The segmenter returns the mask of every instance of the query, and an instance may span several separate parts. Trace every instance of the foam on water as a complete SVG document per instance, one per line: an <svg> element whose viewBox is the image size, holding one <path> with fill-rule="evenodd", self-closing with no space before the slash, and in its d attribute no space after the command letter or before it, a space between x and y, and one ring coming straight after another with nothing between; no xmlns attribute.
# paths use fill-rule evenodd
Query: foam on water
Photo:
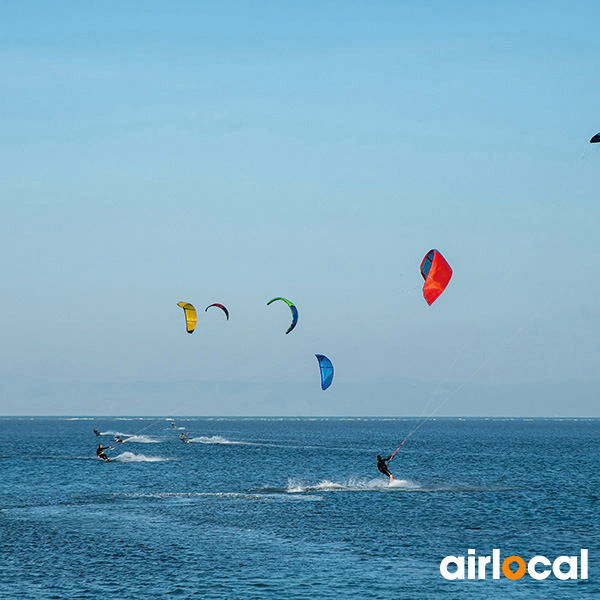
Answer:
<svg viewBox="0 0 600 600"><path fill-rule="evenodd" d="M160 457L148 457L142 454L135 454L131 452L125 452L121 454L112 458L111 461L126 462L163 462L171 459Z"/></svg>
<svg viewBox="0 0 600 600"><path fill-rule="evenodd" d="M249 490L246 492L224 491L220 492L172 492L168 493L162 492L132 493L115 493L114 497L143 498L149 498L179 501L192 501L196 498L208 498L229 500L230 499L240 499L255 502L289 502L320 501L324 498L318 495L309 493L301 494L266 493Z"/></svg>
<svg viewBox="0 0 600 600"><path fill-rule="evenodd" d="M148 492L146 493L114 493L115 497L148 498L164 498L168 499L175 498L184 498L211 497L238 498L246 498L259 497L255 494L253 494L238 492Z"/></svg>
<svg viewBox="0 0 600 600"><path fill-rule="evenodd" d="M220 436L216 435L214 436L202 436L191 438L188 441L190 442L208 444L228 444L251 445L256 445L250 442L236 441L229 440Z"/></svg>
<svg viewBox="0 0 600 600"><path fill-rule="evenodd" d="M410 491L421 490L420 486L415 483L405 479L396 479L391 483L383 478L365 479L350 478L344 481L338 482L327 480L322 480L315 484L306 484L290 478L286 487L278 489L274 488L261 488L263 492L298 493L335 492L341 491L354 492L378 492L401 491Z"/></svg>
<svg viewBox="0 0 600 600"><path fill-rule="evenodd" d="M378 478L366 480L353 478L340 482L322 480L314 485L302 483L290 478L287 487L279 490L272 488L263 488L263 491L278 491L288 493L306 493L342 491L357 492L385 492L400 491L423 492L453 492L457 493L478 492L505 492L514 488L506 486L474 486L452 485L421 485L406 479L395 479L391 482L382 478Z"/></svg>

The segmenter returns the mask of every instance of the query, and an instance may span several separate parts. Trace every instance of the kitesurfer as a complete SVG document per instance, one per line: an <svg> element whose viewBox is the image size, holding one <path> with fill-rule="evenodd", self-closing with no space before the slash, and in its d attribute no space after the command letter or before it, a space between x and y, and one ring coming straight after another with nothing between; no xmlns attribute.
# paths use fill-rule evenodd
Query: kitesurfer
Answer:
<svg viewBox="0 0 600 600"><path fill-rule="evenodd" d="M117 435L113 435L115 443L123 443L127 440L123 439Z"/></svg>
<svg viewBox="0 0 600 600"><path fill-rule="evenodd" d="M189 441L186 436L190 434L179 433L179 438L182 442L187 443L189 443Z"/></svg>
<svg viewBox="0 0 600 600"><path fill-rule="evenodd" d="M105 447L101 444L100 444L96 451L97 457L107 462L111 461L107 456L105 453L105 450L109 450L113 448L112 446Z"/></svg>
<svg viewBox="0 0 600 600"><path fill-rule="evenodd" d="M377 455L377 467L380 472L385 475L389 477L390 482L394 481L393 480L393 476L389 470L386 463L391 460L392 456L390 456L387 458L383 458L379 455Z"/></svg>
<svg viewBox="0 0 600 600"><path fill-rule="evenodd" d="M171 421L171 425L173 429L176 429L176 425L175 421Z"/></svg>
<svg viewBox="0 0 600 600"><path fill-rule="evenodd" d="M100 436L101 435L98 429L94 429L94 432L96 436Z"/></svg>

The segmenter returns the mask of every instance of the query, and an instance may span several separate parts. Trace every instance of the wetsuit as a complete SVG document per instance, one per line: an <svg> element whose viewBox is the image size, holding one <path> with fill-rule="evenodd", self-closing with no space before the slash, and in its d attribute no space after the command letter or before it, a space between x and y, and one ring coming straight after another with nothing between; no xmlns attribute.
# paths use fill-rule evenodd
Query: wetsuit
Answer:
<svg viewBox="0 0 600 600"><path fill-rule="evenodd" d="M97 430L99 429L94 429L94 432L96 436L100 436L101 435L99 431Z"/></svg>
<svg viewBox="0 0 600 600"><path fill-rule="evenodd" d="M182 442L187 443L190 441L186 439L186 435L182 433L179 436L179 438Z"/></svg>
<svg viewBox="0 0 600 600"><path fill-rule="evenodd" d="M377 467L379 471L383 474L387 476L391 479L392 481L393 477L388 468L386 464L387 461L391 460L391 456L387 458L382 458L379 454L377 457Z"/></svg>
<svg viewBox="0 0 600 600"><path fill-rule="evenodd" d="M104 452L104 450L106 450L111 448L113 448L109 446L108 448L103 448L102 444L100 444L96 451L97 457L105 461L110 462L110 460Z"/></svg>

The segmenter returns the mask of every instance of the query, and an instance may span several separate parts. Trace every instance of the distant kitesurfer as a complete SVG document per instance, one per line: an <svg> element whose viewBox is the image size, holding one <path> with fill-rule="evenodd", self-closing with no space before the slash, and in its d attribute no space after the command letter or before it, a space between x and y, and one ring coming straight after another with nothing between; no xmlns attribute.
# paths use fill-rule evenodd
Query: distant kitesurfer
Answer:
<svg viewBox="0 0 600 600"><path fill-rule="evenodd" d="M100 436L101 435L98 429L94 429L94 432L96 436Z"/></svg>
<svg viewBox="0 0 600 600"><path fill-rule="evenodd" d="M112 436L114 437L115 443L124 443L126 440L122 438L117 435Z"/></svg>
<svg viewBox="0 0 600 600"><path fill-rule="evenodd" d="M114 447L110 446L106 447L101 444L100 444L96 451L97 457L107 462L111 461L107 456L105 453L105 450L109 450L113 448Z"/></svg>
<svg viewBox="0 0 600 600"><path fill-rule="evenodd" d="M190 435L188 434L190 433L183 434L185 433L181 433L179 434L179 438L182 442L187 443L189 443L189 441L186 436Z"/></svg>
<svg viewBox="0 0 600 600"><path fill-rule="evenodd" d="M379 455L377 455L377 467L380 472L385 475L389 477L390 482L394 481L393 480L393 476L389 470L386 463L391 460L392 456L390 456L387 458L383 458Z"/></svg>
<svg viewBox="0 0 600 600"><path fill-rule="evenodd" d="M176 429L176 425L175 421L171 421L171 425L173 429Z"/></svg>

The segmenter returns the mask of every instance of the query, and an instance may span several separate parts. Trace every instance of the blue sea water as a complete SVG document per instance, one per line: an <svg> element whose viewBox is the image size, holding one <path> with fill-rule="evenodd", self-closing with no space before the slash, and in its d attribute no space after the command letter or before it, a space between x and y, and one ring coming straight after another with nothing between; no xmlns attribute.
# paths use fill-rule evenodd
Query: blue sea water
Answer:
<svg viewBox="0 0 600 600"><path fill-rule="evenodd" d="M600 420L430 419L417 430L389 465L397 480L391 485L376 471L376 454L389 455L418 421L408 419L365 419L178 418L174 430L166 418L0 418L0 537L2 548L0 599L177 599L196 598L222 600L297 599L551 599L600 598ZM589 579L561 581L552 575L540 582L527 575L517 581L498 579L448 581L440 575L440 562L446 555L490 554L497 547L504 557L579 555L582 548L589 548ZM108 453L114 461L106 464L94 457L98 442L109 443L115 433L135 436ZM176 436L189 431L190 444L184 444Z"/></svg>

